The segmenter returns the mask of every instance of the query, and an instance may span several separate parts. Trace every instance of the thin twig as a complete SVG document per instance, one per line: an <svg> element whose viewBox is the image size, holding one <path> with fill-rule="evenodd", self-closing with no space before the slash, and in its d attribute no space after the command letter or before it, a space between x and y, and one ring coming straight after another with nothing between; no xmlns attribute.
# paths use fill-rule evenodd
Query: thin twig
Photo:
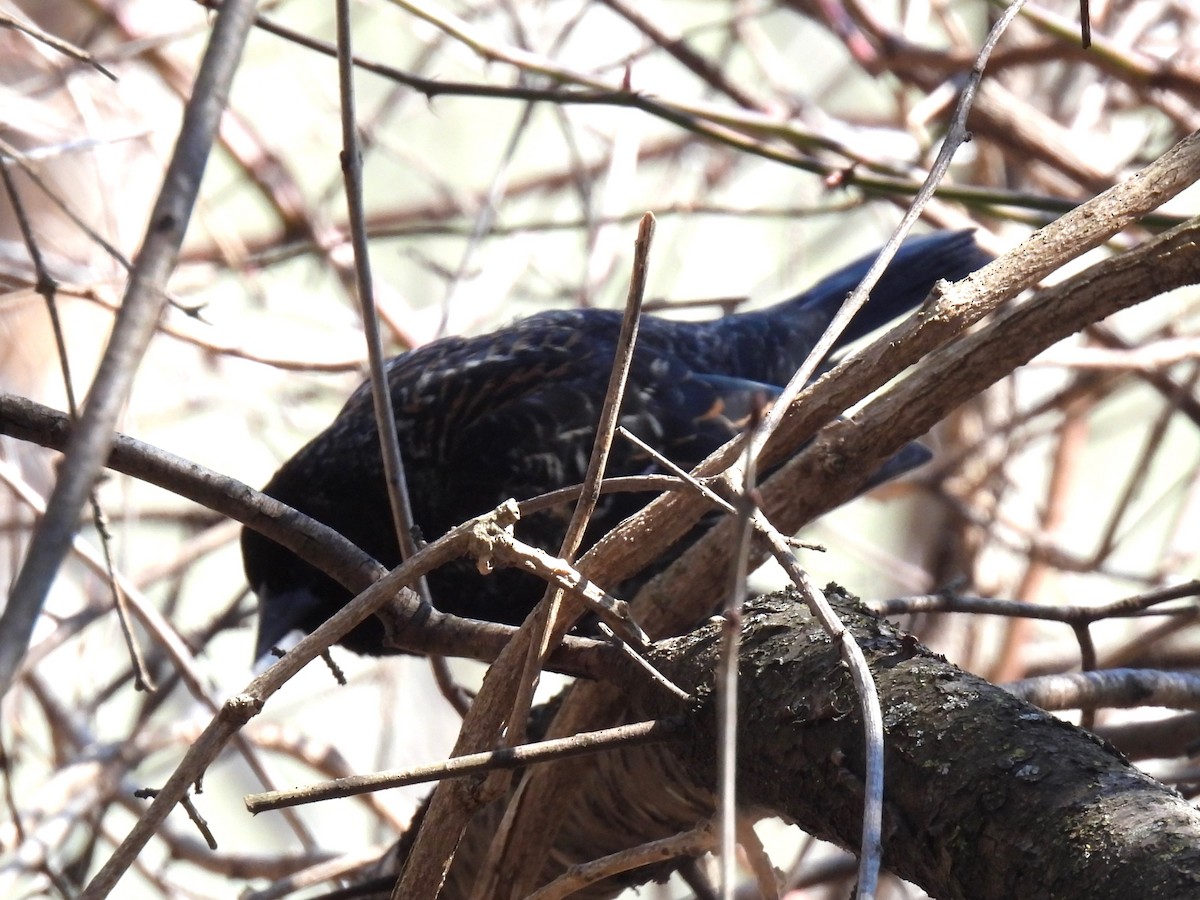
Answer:
<svg viewBox="0 0 1200 900"><path fill-rule="evenodd" d="M883 849L882 832L884 777L884 733L881 707L877 689L865 656L851 632L845 627L807 571L799 565L786 542L761 511L756 511L754 517L756 532L767 541L773 556L785 570L804 598L807 605L832 640L838 644L840 654L848 668L855 686L863 722L865 754L864 805L856 898L873 898L877 890Z"/></svg>
<svg viewBox="0 0 1200 900"><path fill-rule="evenodd" d="M336 0L338 64L343 146L341 155L357 284L364 331L367 346L373 405L394 527L403 560L411 558L416 552L411 504L399 442L375 302L363 203L362 160L355 108L349 0ZM423 578L419 592L427 603L431 600Z"/></svg>
<svg viewBox="0 0 1200 900"><path fill-rule="evenodd" d="M1155 669L1107 669L1095 671L1039 676L1001 685L1009 692L1047 710L1084 709L1094 710L1099 707L1134 708L1159 706L1181 709L1200 710L1200 676L1182 672L1167 672Z"/></svg>
<svg viewBox="0 0 1200 900"><path fill-rule="evenodd" d="M341 154L357 289L368 355L372 402L377 427L392 520L402 560L410 559L417 550L416 529L387 370L375 300L363 197L363 164L355 101L351 18L349 0L337 0L336 6L338 67L343 147ZM430 661L437 685L451 706L462 713L464 696L450 677L443 661L434 656ZM411 586L427 608L434 604L427 580L424 576Z"/></svg>
<svg viewBox="0 0 1200 900"><path fill-rule="evenodd" d="M48 592L72 540L79 512L91 491L111 447L116 420L129 395L135 373L166 302L165 286L174 265L197 195L204 167L256 7L254 0L226 0L216 18L168 169L105 353L83 409L78 430L68 450L44 516L33 535L0 621L0 697L11 686Z"/></svg>
<svg viewBox="0 0 1200 900"><path fill-rule="evenodd" d="M675 486L684 485L695 491L719 509L730 515L738 515L738 510L734 505L722 497L691 473L681 468L667 457L633 433L622 426L617 429L621 436L644 452L658 465L673 473ZM642 479L651 476L637 476Z"/></svg>
<svg viewBox="0 0 1200 900"><path fill-rule="evenodd" d="M721 649L716 680L718 703L718 756L720 875L719 889L722 900L733 900L737 885L737 856L738 822L737 791L738 757L737 751L739 664L740 638L743 624L742 607L746 598L756 500L756 464L750 453L754 432L762 423L763 404L754 408L743 449L742 482L736 501L737 519L737 550L730 574L731 582L721 619Z"/></svg>
<svg viewBox="0 0 1200 900"><path fill-rule="evenodd" d="M114 73L95 59L91 54L62 39L39 28L32 23L20 20L6 13L0 13L0 28L10 28L23 33L70 58L88 65L115 83L118 79Z"/></svg>
<svg viewBox="0 0 1200 900"><path fill-rule="evenodd" d="M573 561L582 543L585 532L600 496L611 445L618 423L626 385L635 350L648 271L649 257L656 221L652 213L646 212L641 219L634 245L634 258L623 318L615 349L614 359L581 492L564 536L559 555L564 560ZM558 623L552 614L547 621L547 629L558 628ZM544 639L538 653L545 653Z"/></svg>
<svg viewBox="0 0 1200 900"><path fill-rule="evenodd" d="M469 776L501 769L510 769L543 762L549 762L626 747L677 740L687 732L686 719L676 717L629 724L593 732L584 732L565 738L546 740L448 759L443 762L397 770L340 778L303 788L250 794L244 800L247 810L253 814L409 785Z"/></svg>
<svg viewBox="0 0 1200 900"><path fill-rule="evenodd" d="M648 843L582 864L573 866L549 884L529 894L527 900L561 900L589 885L614 875L667 859L685 856L699 857L715 848L716 842L711 822L706 822L693 830Z"/></svg>
<svg viewBox="0 0 1200 900"><path fill-rule="evenodd" d="M604 478L600 486L600 494L631 492L636 493L659 493L665 491L678 490L684 487L683 475L636 475ZM561 506L577 500L583 492L583 483L557 489L519 502L523 518ZM621 425L616 432L637 439Z"/></svg>
<svg viewBox="0 0 1200 900"><path fill-rule="evenodd" d="M1045 606L1029 604L1018 600L965 596L950 592L892 599L868 603L873 612L882 616L934 612L949 612L1020 617L1071 624L1090 623L1112 618L1140 617L1147 614L1160 615L1173 615L1193 612L1194 604L1181 609L1176 607L1160 610L1152 609L1159 604L1179 599L1200 596L1200 581L1193 580L1182 584L1156 589L1097 606L1067 605Z"/></svg>
<svg viewBox="0 0 1200 900"><path fill-rule="evenodd" d="M628 643L619 639L613 631L604 622L598 622L597 626L601 633L605 635L620 654L648 676L655 683L660 685L678 700L687 703L693 700L692 696L667 678L664 674L657 670L649 660Z"/></svg>
<svg viewBox="0 0 1200 900"><path fill-rule="evenodd" d="M561 545L558 564L573 562L598 499L636 345L655 222L653 214L648 212L642 216L635 242L632 269L624 314L580 498L575 507ZM548 589L542 602L530 617L533 632L524 669L508 722L509 739L523 738L526 717L547 651L577 617L563 610L562 590ZM475 885L476 894L487 894L492 883L504 883L507 879L506 867L521 858L520 848L512 849L512 828L519 817L524 791L519 788L490 846L489 859L504 860L502 864L487 868ZM623 639L636 634L641 649L649 646L649 639L628 615L627 606L619 601L627 621L617 622L592 607Z"/></svg>
<svg viewBox="0 0 1200 900"><path fill-rule="evenodd" d="M14 182L10 170L11 161L0 157L0 174L36 274L36 290L44 299L50 319L67 404L72 420L79 421L79 413L68 354L56 297L58 285L46 266L23 202ZM153 680L148 672L142 650L134 635L127 600L116 578L111 549L112 537L107 527L107 520L96 493L93 489L88 496L93 523L99 536L107 573L107 581L124 642L132 664L135 689L149 692L154 689Z"/></svg>
<svg viewBox="0 0 1200 900"><path fill-rule="evenodd" d="M804 362L780 394L762 426L752 440L751 454L757 461L773 434L777 431L797 397L804 389L843 331L867 300L872 289L890 262L903 239L916 221L942 181L959 146L970 138L966 121L992 50L1026 0L1015 0L993 26L978 55L957 103L949 131L925 180L890 238L856 288L846 299Z"/></svg>

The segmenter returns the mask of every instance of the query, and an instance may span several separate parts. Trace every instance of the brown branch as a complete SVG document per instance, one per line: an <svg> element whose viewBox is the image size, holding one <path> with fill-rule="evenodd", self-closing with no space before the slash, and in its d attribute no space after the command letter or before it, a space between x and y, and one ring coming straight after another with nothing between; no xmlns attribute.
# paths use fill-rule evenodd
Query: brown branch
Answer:
<svg viewBox="0 0 1200 900"><path fill-rule="evenodd" d="M1193 136L1143 173L1029 239L1025 244L942 294L942 301L878 340L881 353L858 353L800 396L780 436L776 455L808 438L816 426L852 404L907 365L925 357L909 377L862 409L852 420L835 421L763 487L765 510L779 528L789 533L851 497L881 463L948 414L1056 342L1109 315L1178 286L1200 282L1199 223L1192 222L1120 256L1110 258L1022 304L1005 307L988 326L932 354L927 352L1042 275L1046 267L1060 263L1121 225L1141 205L1159 201L1168 179L1176 190L1200 177L1200 136ZM721 523L645 590L646 597L662 594L659 585L671 584L671 599L662 598L653 613L634 612L652 635L660 616L665 627L686 627L713 599L712 584L728 561L729 526ZM690 522L695 501L684 493L657 499L638 515L640 524L665 541ZM637 545L638 557L621 561L626 565L638 565L649 541ZM610 552L606 538L593 549L594 559ZM1106 220L1099 228L1093 217L1099 215ZM1072 239L1081 245L1072 252Z"/></svg>
<svg viewBox="0 0 1200 900"><path fill-rule="evenodd" d="M542 741L449 759L443 762L400 770L342 777L309 787L252 794L245 798L245 807L252 814L398 787L472 775L603 752L614 748L679 739L683 735L682 720L675 718L630 724L597 732L582 733L561 739Z"/></svg>
<svg viewBox="0 0 1200 900"><path fill-rule="evenodd" d="M352 592L360 593L387 573L384 568L335 531L243 483L118 432L107 467L163 488L245 524L301 555ZM494 661L517 631L511 626L465 619L433 609L418 622L413 622L411 608L388 609L377 612L393 623L395 649ZM70 438L71 423L65 415L24 398L0 393L0 433L53 449L62 449ZM607 642L569 636L547 661L548 669L594 679L602 678L623 667L620 650ZM559 573L569 579L577 576Z"/></svg>
<svg viewBox="0 0 1200 900"><path fill-rule="evenodd" d="M831 585L829 596L860 646L865 647L882 702L889 778L884 813L884 862L891 871L945 900L1045 896L1115 900L1138 896L1186 896L1200 868L1200 814L1178 795L1137 770L1093 737L956 667L862 608ZM743 807L758 816L781 816L816 836L850 849L857 845L864 790L862 732L854 687L834 644L794 593L751 600L744 619L739 742L745 749L738 778ZM537 883L548 884L572 867L672 835L711 815L715 807L717 714L714 686L721 645L720 624L711 623L691 634L656 645L655 662L702 699L688 710L690 740L621 749L570 767L581 792L550 837L555 852L537 874ZM483 848L505 804L501 800L481 812L473 822L439 898L466 899ZM662 695L631 687L622 694L626 717L675 715L677 706ZM665 874L658 867L595 885L577 895L586 900L614 896L622 886ZM987 845L987 854L963 850Z"/></svg>
<svg viewBox="0 0 1200 900"><path fill-rule="evenodd" d="M1200 279L1200 256L1193 242L1193 226L1188 226L1103 265L1002 314L992 326L927 359L898 388L868 405L855 420L836 423L762 486L764 510L781 531L790 532L853 495L881 461L924 432L947 413L1064 336L1112 312L1174 286ZM1132 222L1200 178L1200 137L1194 134L1130 179L1035 234L1019 248L942 294L941 302L893 330L867 350L853 356L800 395L793 414L779 432L770 464L808 439L817 428L935 348L957 337L972 323L1049 272ZM700 620L714 607L716 591L728 569L733 540L732 522L721 522L640 592L633 611L650 634L675 633ZM639 571L689 530L707 507L704 501L684 492L658 498L600 542L579 562L584 575L599 571L615 582ZM610 684L577 685L558 714L553 733L563 734L610 725L625 700ZM549 823L570 808L579 781L560 766L548 766L531 776L529 801ZM735 452L727 447L698 467L701 475L718 470ZM555 827L543 825L527 835L543 854ZM523 871L536 873L541 867L530 862Z"/></svg>

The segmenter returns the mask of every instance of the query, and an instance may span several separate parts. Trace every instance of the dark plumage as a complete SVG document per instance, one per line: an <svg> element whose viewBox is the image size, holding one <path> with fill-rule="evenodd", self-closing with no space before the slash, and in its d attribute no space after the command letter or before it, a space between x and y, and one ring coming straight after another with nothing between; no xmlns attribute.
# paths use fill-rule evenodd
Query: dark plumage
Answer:
<svg viewBox="0 0 1200 900"><path fill-rule="evenodd" d="M583 480L620 326L620 312L589 309L541 313L477 338L445 338L390 360L388 376L416 523L427 540L511 497L523 499ZM774 396L800 364L873 259L871 255L831 275L805 293L767 309L696 323L648 316L643 320L622 409L622 424L687 469L737 433L736 414L756 395ZM352 395L333 423L282 466L263 491L336 529L389 568L401 561L392 526L369 390L365 383ZM351 598L341 586L286 550L247 528L241 537L246 574L261 604L257 656L295 629L310 632ZM988 261L969 232L938 233L906 242L837 347L866 334L918 306L938 279L958 280ZM465 561L433 572L428 579L435 605L450 613L507 623L521 622L544 587L529 575L507 570L483 578ZM647 495L619 494L603 496L585 540L585 548L650 499ZM569 509L529 517L517 526L519 537L553 552L560 544ZM609 476L658 471L646 456L617 439L608 466ZM381 625L371 617L341 642L358 653L384 654Z"/></svg>

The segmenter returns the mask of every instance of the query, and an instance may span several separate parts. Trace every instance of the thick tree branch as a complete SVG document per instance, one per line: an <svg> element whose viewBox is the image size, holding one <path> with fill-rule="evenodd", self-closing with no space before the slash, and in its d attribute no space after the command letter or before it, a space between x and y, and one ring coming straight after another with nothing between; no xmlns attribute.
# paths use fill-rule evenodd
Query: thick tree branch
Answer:
<svg viewBox="0 0 1200 900"><path fill-rule="evenodd" d="M839 615L866 651L880 694L887 733L884 866L940 898L1109 898L1190 896L1200 872L1200 814L1178 795L1137 770L1109 746L975 676L961 671L838 591L830 591ZM851 849L857 847L862 811L862 732L853 685L834 645L795 595L775 595L750 602L742 634L739 796L756 815L784 817L817 836ZM720 626L709 625L689 635L660 643L653 661L700 700L692 710L689 740L627 749L595 758L588 770L572 764L581 789L557 833L541 882L555 878L567 866L688 830L715 810L717 716L713 686L720 644ZM441 898L462 898L504 801L481 811L463 841ZM633 682L626 686L627 719L679 714L676 703ZM626 882L608 881L575 895L584 898L612 897ZM635 881L665 873L642 869Z"/></svg>

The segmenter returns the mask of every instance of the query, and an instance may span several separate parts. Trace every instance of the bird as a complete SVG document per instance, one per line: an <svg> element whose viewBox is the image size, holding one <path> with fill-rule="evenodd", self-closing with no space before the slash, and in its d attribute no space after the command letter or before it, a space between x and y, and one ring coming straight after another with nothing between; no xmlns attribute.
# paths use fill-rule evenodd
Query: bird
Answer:
<svg viewBox="0 0 1200 900"><path fill-rule="evenodd" d="M620 310L583 309L543 311L481 336L442 338L388 360L386 374L416 529L427 541L511 498L525 499L583 481L623 319ZM642 320L619 418L622 425L686 470L740 432L743 412L778 395L875 259L874 252L834 272L801 294L768 307L699 322L646 315ZM389 569L401 561L388 499L369 381L355 390L331 424L281 466L262 491L336 530ZM304 560L248 527L240 535L244 569L259 606L256 660L295 630L308 634L352 599L345 588ZM901 246L864 305L835 343L830 355L920 305L938 280L957 281L991 260L969 230L939 232L908 239ZM541 597L545 585L529 574L505 569L483 577L469 561L458 560L428 574L432 604L444 613L518 625ZM603 495L584 536L583 550L652 499L647 494L620 493ZM552 553L558 552L571 510L561 508L523 518L516 526L516 537ZM607 476L660 473L651 456L619 438L610 451ZM371 616L339 641L348 651L371 656L400 652L387 645L381 623Z"/></svg>

